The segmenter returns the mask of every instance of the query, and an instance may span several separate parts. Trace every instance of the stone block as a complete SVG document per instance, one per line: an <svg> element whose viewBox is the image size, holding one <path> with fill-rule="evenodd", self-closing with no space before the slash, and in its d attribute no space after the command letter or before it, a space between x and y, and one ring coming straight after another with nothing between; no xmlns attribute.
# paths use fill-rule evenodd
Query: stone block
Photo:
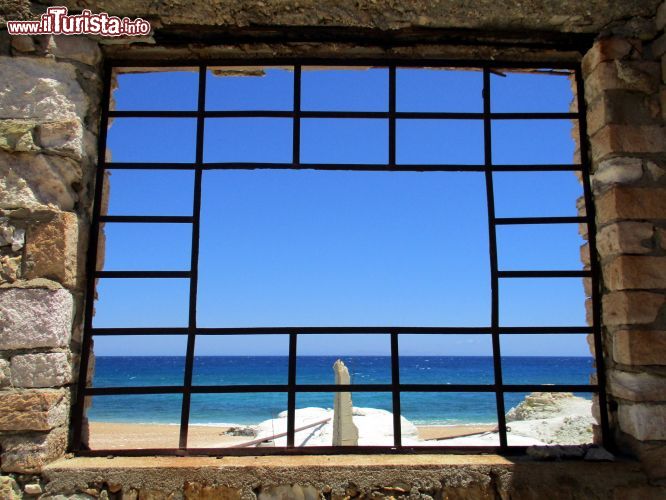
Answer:
<svg viewBox="0 0 666 500"><path fill-rule="evenodd" d="M611 290L642 289L666 289L666 257L644 256L624 255L620 255L602 267L602 272L605 286Z"/></svg>
<svg viewBox="0 0 666 500"><path fill-rule="evenodd" d="M37 152L39 148L34 141L34 134L37 122L33 120L22 120L10 119L8 120L0 120L0 149L11 152Z"/></svg>
<svg viewBox="0 0 666 500"><path fill-rule="evenodd" d="M81 183L83 179L81 165L70 158L51 155L20 153L10 154L0 150L0 209L28 208L33 209L53 208L69 211L73 210L78 200L77 185Z"/></svg>
<svg viewBox="0 0 666 500"><path fill-rule="evenodd" d="M0 431L46 431L66 424L69 416L69 395L63 390L31 391L0 391Z"/></svg>
<svg viewBox="0 0 666 500"><path fill-rule="evenodd" d="M69 383L72 379L72 368L68 360L67 354L63 352L48 353L16 355L11 358L11 382L14 387L35 388L58 387Z"/></svg>
<svg viewBox="0 0 666 500"><path fill-rule="evenodd" d="M611 61L617 59L624 59L634 52L634 44L638 44L639 48L641 42L637 40L628 40L624 38L614 37L610 37L595 41L594 45L584 56L582 62L582 67L583 75L588 75L602 62Z"/></svg>
<svg viewBox="0 0 666 500"><path fill-rule="evenodd" d="M19 487L14 478L7 476L0 476L0 499L5 500L20 500L22 497L21 491Z"/></svg>
<svg viewBox="0 0 666 500"><path fill-rule="evenodd" d="M666 129L658 125L642 125L638 126L632 125L611 124L604 126L592 136L590 142L593 160L598 161L611 155L642 154L659 154L666 149Z"/></svg>
<svg viewBox="0 0 666 500"><path fill-rule="evenodd" d="M241 491L227 486L215 486L207 485L196 482L185 482L183 493L185 500L240 500L241 496Z"/></svg>
<svg viewBox="0 0 666 500"><path fill-rule="evenodd" d="M662 250L666 250L666 229L658 228L657 227L656 231L658 243L659 248Z"/></svg>
<svg viewBox="0 0 666 500"><path fill-rule="evenodd" d="M660 124L660 109L657 99L650 95L620 90L608 90L600 93L598 97L588 105L587 112L588 134L593 135L604 126L610 124L635 125L641 125Z"/></svg>
<svg viewBox="0 0 666 500"><path fill-rule="evenodd" d="M25 349L47 347L67 347L70 341L73 307L72 295L66 290L59 288L54 289L42 288L6 288L0 287L0 349Z"/></svg>
<svg viewBox="0 0 666 500"><path fill-rule="evenodd" d="M608 388L611 394L619 398L636 402L662 402L666 401L666 377L656 375L647 373L634 373L617 370L610 370L607 372Z"/></svg>
<svg viewBox="0 0 666 500"><path fill-rule="evenodd" d="M29 474L39 474L43 467L52 461L63 456L66 450L68 437L67 427L59 427L49 432L24 435L10 436L4 439L0 461L2 472L9 472Z"/></svg>
<svg viewBox="0 0 666 500"><path fill-rule="evenodd" d="M8 360L4 359L0 359L0 388L5 387L10 385L10 364Z"/></svg>
<svg viewBox="0 0 666 500"><path fill-rule="evenodd" d="M83 128L79 118L41 124L36 129L37 142L42 149L51 153L68 157L79 160L84 156Z"/></svg>
<svg viewBox="0 0 666 500"><path fill-rule="evenodd" d="M619 219L634 220L666 220L666 188L634 188L617 186L610 189L596 200L596 208L597 220L599 224L605 224Z"/></svg>
<svg viewBox="0 0 666 500"><path fill-rule="evenodd" d="M0 65L3 69L0 73L0 107L3 111L3 118L34 119L46 122L86 117L89 105L88 99L78 82L76 67L72 64L47 58L13 57L0 57Z"/></svg>
<svg viewBox="0 0 666 500"><path fill-rule="evenodd" d="M63 35L52 36L49 45L49 52L59 58L73 60L91 66L98 64L101 60L101 51L98 44L92 40L83 36L78 36L74 37Z"/></svg>
<svg viewBox="0 0 666 500"><path fill-rule="evenodd" d="M666 26L666 2L663 0L658 8L655 22L656 24L656 29L659 31L663 30Z"/></svg>
<svg viewBox="0 0 666 500"><path fill-rule="evenodd" d="M618 422L621 430L629 434L640 441L666 440L666 404L650 404L639 403L635 404L620 404L618 410Z"/></svg>
<svg viewBox="0 0 666 500"><path fill-rule="evenodd" d="M0 256L0 284L7 283L11 283L21 278L21 266L22 258L21 256L11 257L7 255Z"/></svg>
<svg viewBox="0 0 666 500"><path fill-rule="evenodd" d="M257 500L280 500L284 499L303 500L320 500L320 495L317 489L309 485L302 486L297 484L292 485L263 486L257 496ZM239 496L235 496L223 497L226 498L233 499L240 498L240 494ZM240 493L236 490L232 490L236 494Z"/></svg>
<svg viewBox="0 0 666 500"><path fill-rule="evenodd" d="M29 225L26 236L25 267L25 275L26 279L45 278L56 281L69 288L75 287L82 276L78 276L79 264L82 260L78 247L79 229L79 221L77 215L71 212L56 212L47 220L36 221Z"/></svg>
<svg viewBox="0 0 666 500"><path fill-rule="evenodd" d="M652 252L654 245L653 239L654 231L654 226L649 223L626 221L614 223L603 227L597 232L597 249L602 259L615 255L622 254L646 254Z"/></svg>
<svg viewBox="0 0 666 500"><path fill-rule="evenodd" d="M602 92L610 90L623 90L642 93L650 95L657 93L660 80L660 63L650 61L627 61L613 60L599 63L595 69L585 78L585 95L587 102L591 102L599 96Z"/></svg>
<svg viewBox="0 0 666 500"><path fill-rule="evenodd" d="M613 348L613 359L618 363L629 365L655 365L666 366L666 331L642 330L621 330L614 333L612 346Z"/></svg>
<svg viewBox="0 0 666 500"><path fill-rule="evenodd" d="M642 160L637 158L619 157L614 157L603 161L597 166L592 177L592 184L595 191L600 191L607 187L617 184L631 184L641 179L643 175Z"/></svg>
<svg viewBox="0 0 666 500"><path fill-rule="evenodd" d="M640 460L642 469L644 470L650 480L655 481L663 481L666 477L666 448L661 442L642 442L625 433L621 433L617 437L618 444L621 449L629 452Z"/></svg>
<svg viewBox="0 0 666 500"><path fill-rule="evenodd" d="M655 322L666 304L666 297L664 294L641 291L622 291L604 294L602 300L603 323L607 326L630 325L646 325Z"/></svg>
<svg viewBox="0 0 666 500"><path fill-rule="evenodd" d="M648 499L655 500L666 500L666 487L652 486L645 484L646 485L622 486L615 489L614 492L613 500L644 500Z"/></svg>

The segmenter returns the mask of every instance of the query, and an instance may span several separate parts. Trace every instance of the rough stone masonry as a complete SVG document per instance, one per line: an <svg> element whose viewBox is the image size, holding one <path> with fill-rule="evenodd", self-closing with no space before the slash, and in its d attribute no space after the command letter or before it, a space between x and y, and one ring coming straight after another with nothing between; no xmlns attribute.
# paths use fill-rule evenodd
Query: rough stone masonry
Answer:
<svg viewBox="0 0 666 500"><path fill-rule="evenodd" d="M151 2L147 0L39 2L12 0L0 6L0 443L0 498L72 496L76 498L358 498L362 497L459 498L666 498L666 285L666 5L658 0L543 0L511 5L489 0L272 1L268 0L192 2L188 1ZM349 457L328 467L303 459L278 462L225 459L214 463L187 459L65 460L81 337L86 255L97 152L101 90L100 67L103 58L180 58L235 57L247 64L248 58L287 55L342 57L444 57L470 59L579 60L575 46L596 40L582 59L597 229L597 251L602 273L602 321L611 426L619 451L639 460L609 464L538 464L500 459L490 464L458 457L456 464L429 457L387 460ZM43 12L47 4L64 4L74 13L84 8L150 20L155 31L133 42L58 36L10 37L3 26L7 19L31 19Z"/></svg>

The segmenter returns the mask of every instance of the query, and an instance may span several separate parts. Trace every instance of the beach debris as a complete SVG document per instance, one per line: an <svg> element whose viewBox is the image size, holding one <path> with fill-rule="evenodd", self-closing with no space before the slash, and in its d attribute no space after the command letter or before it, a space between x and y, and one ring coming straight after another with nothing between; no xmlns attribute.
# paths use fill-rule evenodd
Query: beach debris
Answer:
<svg viewBox="0 0 666 500"><path fill-rule="evenodd" d="M587 451L584 457L584 460L589 461L615 461L615 456L604 448L599 446L591 446Z"/></svg>
<svg viewBox="0 0 666 500"><path fill-rule="evenodd" d="M257 435L257 431L253 427L249 426L238 426L236 427L230 427L222 433L223 435L236 436L246 436L253 437Z"/></svg>
<svg viewBox="0 0 666 500"><path fill-rule="evenodd" d="M359 437L358 429L354 423L353 418L353 407L351 393L347 392L336 392L334 398L333 434L332 441L332 446L357 446ZM333 366L336 385L350 385L350 377L349 372L342 360L338 359Z"/></svg>

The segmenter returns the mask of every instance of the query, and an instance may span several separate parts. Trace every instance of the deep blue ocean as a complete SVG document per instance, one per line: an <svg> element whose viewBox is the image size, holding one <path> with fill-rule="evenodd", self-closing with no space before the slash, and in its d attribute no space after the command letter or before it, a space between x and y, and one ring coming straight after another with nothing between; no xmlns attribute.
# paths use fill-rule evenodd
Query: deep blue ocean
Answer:
<svg viewBox="0 0 666 500"><path fill-rule="evenodd" d="M402 416L418 424L496 423L496 403L494 393L402 393L401 398ZM254 424L276 416L287 408L287 393L256 393L252 394L192 394L190 422L197 424L231 423ZM96 360L94 387L166 386L183 384L185 358L180 356L137 356L133 357L99 356ZM193 379L195 385L286 384L288 365L286 356L195 356ZM400 358L400 379L402 383L427 384L488 384L493 382L493 357L451 356L407 356ZM88 414L91 420L113 422L176 423L180 421L182 396L178 394L159 395L95 396ZM590 357L504 357L501 362L505 384L589 384L594 368ZM391 382L390 356L342 356L354 384L387 384ZM338 356L301 356L297 363L297 384L334 384L332 365ZM354 392L352 396L354 406L392 410L391 393ZM333 408L333 393L297 393L296 408L313 407ZM509 393L504 396L507 411L525 398L526 393ZM592 394L577 394L590 399Z"/></svg>

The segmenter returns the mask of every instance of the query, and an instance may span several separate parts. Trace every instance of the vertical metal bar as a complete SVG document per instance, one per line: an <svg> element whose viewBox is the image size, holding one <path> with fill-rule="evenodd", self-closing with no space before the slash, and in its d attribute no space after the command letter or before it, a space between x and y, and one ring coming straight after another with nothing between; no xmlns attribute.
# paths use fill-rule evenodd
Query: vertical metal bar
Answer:
<svg viewBox="0 0 666 500"><path fill-rule="evenodd" d="M290 333L289 338L288 380L288 401L287 424L287 447L291 448L294 447L295 435L295 421L296 399L296 394L295 390L296 382L297 340L297 333Z"/></svg>
<svg viewBox="0 0 666 500"><path fill-rule="evenodd" d="M491 132L492 124L490 116L491 102L490 71L486 66L483 71L483 95L484 117L484 154L486 170L485 174L487 197L488 223L489 233L489 247L491 278L491 291L492 295L491 310L491 320L494 372L494 378L497 389L496 393L496 402L500 444L503 448L507 447L506 426L502 371L499 328L499 284L496 233L492 163L492 143Z"/></svg>
<svg viewBox="0 0 666 500"><path fill-rule="evenodd" d="M294 65L294 79L293 102L293 110L294 114L293 123L293 156L292 160L294 165L300 165L300 123L301 119L300 115L301 109L301 78L302 70L301 65Z"/></svg>
<svg viewBox="0 0 666 500"><path fill-rule="evenodd" d="M396 66L392 64L389 68L389 166L396 166L396 87Z"/></svg>
<svg viewBox="0 0 666 500"><path fill-rule="evenodd" d="M597 257L596 238L595 209L593 201L590 179L589 153L587 139L586 109L584 95L584 85L580 65L575 71L577 99L579 119L579 142L582 170L582 177L586 214L586 221L588 228L588 246L590 257L592 313L596 371L599 390L598 395L600 411L600 424L602 432L602 446L612 450L614 446L609 425L606 391L605 362L604 363L601 323L601 301L599 285L600 270Z"/></svg>
<svg viewBox="0 0 666 500"><path fill-rule="evenodd" d="M193 205L193 214L191 252L189 307L188 332L188 338L185 364L184 385L181 416L179 448L186 449L187 445L190 410L192 380L196 333L198 274L200 218L203 151L204 131L205 121L204 117L206 85L206 66L202 65L199 69L198 103L196 139L196 159L197 167L195 171Z"/></svg>
<svg viewBox="0 0 666 500"><path fill-rule="evenodd" d="M295 426L296 394L295 390L296 380L297 333L293 332L289 336L288 380L287 437L287 447L293 448L295 441ZM301 97L301 83L302 69L301 65L294 65L293 108L294 113L293 124L293 156L292 160L295 165L300 164L300 119Z"/></svg>
<svg viewBox="0 0 666 500"><path fill-rule="evenodd" d="M104 189L105 165L112 72L112 67L106 63L103 70L103 80L102 107L100 124L93 210L86 264L86 286L84 310L84 324L75 407L73 411L73 433L72 446L75 451L83 449L82 430L85 407L85 398L84 389L87 384L87 375L92 344L92 331L96 282L95 273L97 265L101 209Z"/></svg>
<svg viewBox="0 0 666 500"><path fill-rule="evenodd" d="M396 447L402 447L401 434L401 406L399 384L400 384L399 371L399 357L398 334L392 331L391 336L391 358L392 386L392 399L393 421L394 445Z"/></svg>

